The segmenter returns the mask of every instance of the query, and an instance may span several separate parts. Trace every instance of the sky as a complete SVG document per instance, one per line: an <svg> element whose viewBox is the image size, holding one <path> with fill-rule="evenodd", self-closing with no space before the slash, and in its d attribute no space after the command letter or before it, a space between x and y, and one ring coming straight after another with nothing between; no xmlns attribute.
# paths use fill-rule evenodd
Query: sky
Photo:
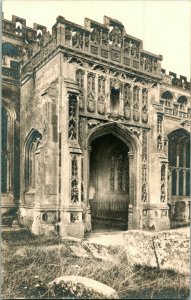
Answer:
<svg viewBox="0 0 191 300"><path fill-rule="evenodd" d="M5 19L11 20L13 14L14 15L27 19L27 26L32 27L34 22L46 26L50 32L52 27L56 23L56 17L60 15L71 21L80 25L84 25L84 18L86 17L102 23L104 15L122 22L126 29L127 34L134 36L143 40L143 46L144 50L157 54L163 55L162 67L167 71L172 71L180 75L187 76L189 81L191 66L190 60L191 40L191 0L117 0L113 1L109 0L105 1L103 0L95 1L87 0L83 1L79 0L62 0L58 1L54 0L27 0L23 1L15 0L3 0L2 7Z"/></svg>

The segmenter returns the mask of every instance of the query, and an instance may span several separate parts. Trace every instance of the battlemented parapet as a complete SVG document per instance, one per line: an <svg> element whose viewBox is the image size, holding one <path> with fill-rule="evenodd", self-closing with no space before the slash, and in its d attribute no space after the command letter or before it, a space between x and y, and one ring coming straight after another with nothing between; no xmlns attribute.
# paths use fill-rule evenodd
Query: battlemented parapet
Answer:
<svg viewBox="0 0 191 300"><path fill-rule="evenodd" d="M162 79L162 82L185 89L190 89L190 82L188 82L186 77L181 75L178 79L176 74L172 72L166 75L166 70L161 67L162 55L156 55L143 49L143 41L126 33L126 31L123 24L117 20L104 16L103 24L87 18L84 19L84 27L67 20L63 16L58 16L55 24L52 28L52 34L48 31L46 27L36 23L33 24L33 28L26 26L26 20L22 18L12 15L12 22L3 18L2 25L3 36L11 38L18 44L13 47L7 47L7 42L3 44L3 56L7 55L19 58L23 65L22 72L23 75L33 68L38 67L38 64L48 56L58 45L63 46L69 49L74 49L80 54L89 54L95 58L98 57L104 61L113 63L135 72L140 72L147 76L156 77ZM12 63L9 68L3 67L2 71L4 76L9 77L19 78L18 69L18 65Z"/></svg>
<svg viewBox="0 0 191 300"><path fill-rule="evenodd" d="M170 71L169 74L167 74L165 69L162 68L161 71L161 77L163 78L163 82L167 84L175 86L182 89L190 90L191 88L190 82L187 81L187 77L180 75L180 76L178 79L176 73Z"/></svg>

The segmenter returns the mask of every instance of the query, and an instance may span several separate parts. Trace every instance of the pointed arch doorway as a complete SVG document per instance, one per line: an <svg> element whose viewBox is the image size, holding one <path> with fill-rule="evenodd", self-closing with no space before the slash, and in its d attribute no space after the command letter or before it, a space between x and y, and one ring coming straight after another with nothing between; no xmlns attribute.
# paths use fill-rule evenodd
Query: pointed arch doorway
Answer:
<svg viewBox="0 0 191 300"><path fill-rule="evenodd" d="M89 193L92 227L92 231L103 231L128 230L128 219L129 193L129 157L128 159L129 148L124 141L110 133L98 137L91 141L91 145L89 179L89 187L90 185Z"/></svg>

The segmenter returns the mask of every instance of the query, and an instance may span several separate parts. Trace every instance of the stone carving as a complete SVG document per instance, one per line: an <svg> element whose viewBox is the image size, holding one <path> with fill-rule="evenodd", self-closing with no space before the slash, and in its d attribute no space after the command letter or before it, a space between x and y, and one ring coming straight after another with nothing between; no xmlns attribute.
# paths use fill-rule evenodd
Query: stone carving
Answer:
<svg viewBox="0 0 191 300"><path fill-rule="evenodd" d="M137 122L138 122L140 118L139 105L139 87L137 86L136 85L133 89L133 120Z"/></svg>
<svg viewBox="0 0 191 300"><path fill-rule="evenodd" d="M116 46L120 46L120 45L122 42L122 34L120 30L116 25L114 28L113 26L113 28L109 35L109 38L112 43L112 45Z"/></svg>
<svg viewBox="0 0 191 300"><path fill-rule="evenodd" d="M140 63L142 70L147 72L150 73L154 73L152 74L157 75L158 71L160 67L160 66L157 59L150 56L149 56L142 54L141 53L140 59Z"/></svg>
<svg viewBox="0 0 191 300"><path fill-rule="evenodd" d="M164 164L161 166L161 196L160 198L161 202L165 202L166 198L166 193L165 189L166 183L166 168Z"/></svg>
<svg viewBox="0 0 191 300"><path fill-rule="evenodd" d="M103 76L99 76L98 81L98 105L97 110L98 108L98 113L102 115L105 113L105 78Z"/></svg>
<svg viewBox="0 0 191 300"><path fill-rule="evenodd" d="M77 203L79 201L79 197L78 182L78 167L77 163L78 163L77 157L78 156L74 155L72 157L72 169L71 176L72 174L71 183L71 202L73 203Z"/></svg>
<svg viewBox="0 0 191 300"><path fill-rule="evenodd" d="M100 123L100 121L93 119L89 119L88 122L88 126L90 129L94 127L99 125Z"/></svg>
<svg viewBox="0 0 191 300"><path fill-rule="evenodd" d="M146 183L143 183L142 188L142 202L146 202L147 200L147 192Z"/></svg>
<svg viewBox="0 0 191 300"><path fill-rule="evenodd" d="M142 216L145 217L147 216L147 211L148 210L144 209L142 211Z"/></svg>
<svg viewBox="0 0 191 300"><path fill-rule="evenodd" d="M89 47L90 41L90 36L86 34L85 35L85 47Z"/></svg>
<svg viewBox="0 0 191 300"><path fill-rule="evenodd" d="M72 223L78 222L79 220L79 213L73 212L70 214L70 219Z"/></svg>
<svg viewBox="0 0 191 300"><path fill-rule="evenodd" d="M157 151L160 152L163 150L163 140L162 138L163 130L162 126L163 128L163 117L160 115L158 115L157 120L157 131L158 135L157 140Z"/></svg>
<svg viewBox="0 0 191 300"><path fill-rule="evenodd" d="M138 128L133 127L129 128L129 131L133 134L135 134L138 138L140 136L140 132L141 133L139 128Z"/></svg>
<svg viewBox="0 0 191 300"><path fill-rule="evenodd" d="M107 46L109 41L108 34L108 32L104 30L102 32L102 44L103 46Z"/></svg>
<svg viewBox="0 0 191 300"><path fill-rule="evenodd" d="M147 72L151 72L152 70L152 66L151 59L150 58L146 58L145 61L145 71Z"/></svg>
<svg viewBox="0 0 191 300"><path fill-rule="evenodd" d="M76 48L83 48L83 33L79 31L76 31L72 38L72 45Z"/></svg>
<svg viewBox="0 0 191 300"><path fill-rule="evenodd" d="M132 55L131 54L131 48L132 44L131 40L127 39L125 39L124 42L124 54L128 56Z"/></svg>
<svg viewBox="0 0 191 300"><path fill-rule="evenodd" d="M147 123L148 121L148 90L144 88L142 91L142 121L143 123Z"/></svg>
<svg viewBox="0 0 191 300"><path fill-rule="evenodd" d="M91 73L88 73L87 80L87 102L88 100L87 110L90 112L94 112L95 110L95 74Z"/></svg>
<svg viewBox="0 0 191 300"><path fill-rule="evenodd" d="M15 24L11 22L4 20L3 19L2 27L3 31L6 31L14 34L15 32Z"/></svg>
<svg viewBox="0 0 191 300"><path fill-rule="evenodd" d="M79 90L79 109L82 111L84 111L85 106L85 102L84 87L84 71L80 69L79 68L76 72L76 78Z"/></svg>
<svg viewBox="0 0 191 300"><path fill-rule="evenodd" d="M120 51L112 50L111 52L111 56L112 60L119 62L121 61L121 52Z"/></svg>
<svg viewBox="0 0 191 300"><path fill-rule="evenodd" d="M84 117L79 117L79 143L81 147L82 149L84 145L85 126L86 122L86 121Z"/></svg>
<svg viewBox="0 0 191 300"><path fill-rule="evenodd" d="M127 120L131 119L131 97L132 93L131 92L131 88L130 83L129 85L128 83L124 85L123 95L124 97L124 115Z"/></svg>
<svg viewBox="0 0 191 300"><path fill-rule="evenodd" d="M72 36L72 34L71 29L66 27L65 30L65 40L71 40Z"/></svg>
<svg viewBox="0 0 191 300"><path fill-rule="evenodd" d="M131 54L133 58L139 58L139 51L138 47L136 43L133 43L131 47Z"/></svg>
<svg viewBox="0 0 191 300"><path fill-rule="evenodd" d="M77 115L77 100L75 95L69 95L69 115L68 132L68 136L69 140L76 140L77 136L77 119L76 121Z"/></svg>
<svg viewBox="0 0 191 300"><path fill-rule="evenodd" d="M97 44L100 45L101 38L101 34L99 29L96 27L95 27L92 32L91 35L91 40L93 44Z"/></svg>

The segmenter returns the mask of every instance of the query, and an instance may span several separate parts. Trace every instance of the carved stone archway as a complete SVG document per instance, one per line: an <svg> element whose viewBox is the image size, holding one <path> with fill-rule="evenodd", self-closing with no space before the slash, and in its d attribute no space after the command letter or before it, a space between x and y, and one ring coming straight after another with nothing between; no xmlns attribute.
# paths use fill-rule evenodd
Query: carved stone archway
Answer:
<svg viewBox="0 0 191 300"><path fill-rule="evenodd" d="M139 169L140 167L139 159L140 155L140 144L139 140L134 131L133 131L122 125L115 123L117 122L112 122L112 123L101 125L91 130L88 137L86 146L87 151L86 155L86 163L87 171L86 175L87 187L86 185L87 203L89 196L89 191L90 185L89 187L90 175L89 171L90 165L90 159L91 143L97 139L101 137L111 135L116 138L127 146L128 150L129 178L129 188L128 219L128 224L127 229L136 229L140 228L139 219L139 208L138 210L139 203L138 199L140 199L139 179L140 175ZM89 215L88 222L88 226L90 229L91 225L90 226L91 219Z"/></svg>

